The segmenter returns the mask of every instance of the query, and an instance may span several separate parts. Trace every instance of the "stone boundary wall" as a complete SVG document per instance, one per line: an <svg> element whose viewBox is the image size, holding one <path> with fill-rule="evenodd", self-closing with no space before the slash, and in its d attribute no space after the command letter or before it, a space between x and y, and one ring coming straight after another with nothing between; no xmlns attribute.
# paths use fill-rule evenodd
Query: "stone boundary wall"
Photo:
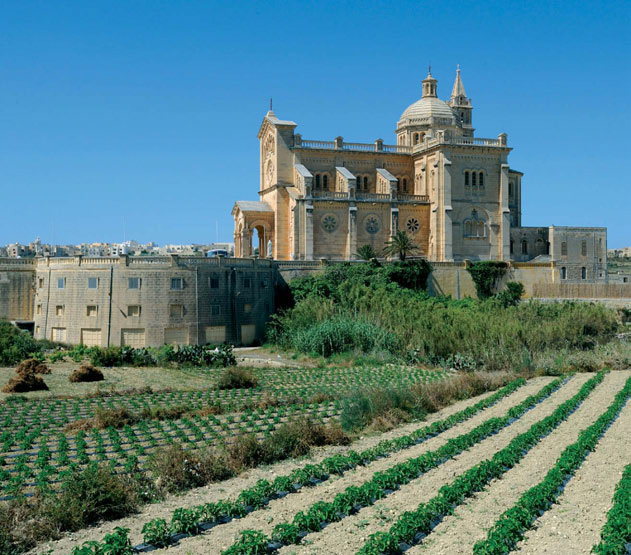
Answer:
<svg viewBox="0 0 631 555"><path fill-rule="evenodd" d="M631 299L631 283L627 284L619 283L599 284L581 283L539 283L534 286L534 296L544 298L581 299Z"/></svg>
<svg viewBox="0 0 631 555"><path fill-rule="evenodd" d="M34 297L35 293L34 280L36 262L31 259L0 258L0 319L7 319L18 323L32 321L33 317Z"/></svg>
<svg viewBox="0 0 631 555"><path fill-rule="evenodd" d="M153 257L149 256L47 258L38 259L35 272L34 331L35 338L46 338L70 344L152 346L167 344L217 344L225 342L249 345L263 340L266 322L274 309L275 287L278 280L275 264L268 260L190 257L172 255Z"/></svg>

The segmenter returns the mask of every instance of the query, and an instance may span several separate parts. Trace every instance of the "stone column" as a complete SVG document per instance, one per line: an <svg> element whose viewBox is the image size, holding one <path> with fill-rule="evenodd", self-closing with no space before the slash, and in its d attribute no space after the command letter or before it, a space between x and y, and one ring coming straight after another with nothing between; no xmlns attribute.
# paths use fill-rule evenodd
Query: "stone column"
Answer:
<svg viewBox="0 0 631 555"><path fill-rule="evenodd" d="M352 260L356 259L357 247L357 207L353 205L349 206L348 223L348 230L347 249L346 256L347 260Z"/></svg>
<svg viewBox="0 0 631 555"><path fill-rule="evenodd" d="M451 173L451 168L452 164L450 160L443 156L443 231L444 235L443 254L443 261L449 261L453 260L452 216Z"/></svg>
<svg viewBox="0 0 631 555"><path fill-rule="evenodd" d="M499 222L500 226L499 239L497 247L498 257L499 260L510 261L510 210L508 205L509 171L509 165L502 162L500 176L500 205Z"/></svg>
<svg viewBox="0 0 631 555"><path fill-rule="evenodd" d="M241 242L241 256L244 258L250 256L250 241L249 230L244 228L241 233L240 244Z"/></svg>
<svg viewBox="0 0 631 555"><path fill-rule="evenodd" d="M305 246L304 250L305 260L313 260L313 211L314 209L312 204L307 204L305 208Z"/></svg>
<svg viewBox="0 0 631 555"><path fill-rule="evenodd" d="M399 227L398 223L399 217L399 211L398 206L392 204L391 209L391 232L390 234L392 238L398 231Z"/></svg>

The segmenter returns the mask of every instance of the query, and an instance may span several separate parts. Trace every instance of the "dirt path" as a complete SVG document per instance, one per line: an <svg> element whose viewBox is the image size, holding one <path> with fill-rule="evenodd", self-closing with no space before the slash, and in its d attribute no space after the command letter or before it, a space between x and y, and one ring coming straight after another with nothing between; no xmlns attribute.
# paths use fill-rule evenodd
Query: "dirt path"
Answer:
<svg viewBox="0 0 631 555"><path fill-rule="evenodd" d="M309 463L316 463L335 453L346 451L350 448L338 447L314 449L310 457L280 463L265 467L254 469L231 480L194 489L181 495L172 495L160 503L145 506L139 514L114 521L106 522L91 528L68 534L62 539L41 544L28 553L32 555L40 554L46 552L52 554L68 554L73 547L87 541L94 540L101 541L104 535L111 532L118 526L129 528L131 540L138 544L141 539L141 529L146 521L156 518L170 519L172 512L179 507L187 507L228 498L236 498L240 491L255 484L258 479L272 480L278 476L286 474ZM408 434L417 429L434 421L442 419L466 408L493 394L489 392L480 396L456 403L430 416L422 423L412 423L383 434L361 438L349 447L355 450L363 450L373 446L383 439L391 439ZM550 378L537 378L531 382L534 391L550 381ZM508 397L515 399L517 395L521 395L523 390L531 387L530 382ZM186 544L194 540L190 538L182 542ZM297 494L292 497L298 497L303 494ZM170 553L176 548L170 548Z"/></svg>
<svg viewBox="0 0 631 555"><path fill-rule="evenodd" d="M257 529L269 534L275 525L281 522L290 521L297 512L308 509L314 502L331 499L350 485L357 485L371 478L375 472L387 469L398 463L444 445L448 439L469 431L490 417L502 415L511 407L538 391L545 383L549 383L550 378L540 378L533 380L510 396L465 422L438 436L418 445L394 454L390 457L376 461L369 465L347 473L342 477L328 481L314 488L307 489L299 494L272 501L267 510L254 512L246 517L215 528L200 536L187 539L178 546L169 548L169 553L208 553L211 548L219 552L232 544L240 531L247 529Z"/></svg>
<svg viewBox="0 0 631 555"><path fill-rule="evenodd" d="M627 403L617 419L599 442L596 451L590 454L574 476L568 483L558 502L537 521L537 527L527 533L524 541L519 544L517 552L527 555L532 555L557 553L588 554L593 546L600 541L600 532L606 521L607 513L610 509L615 488L621 477L623 469L631 460L631 401ZM627 378L631 376L631 372L623 372Z"/></svg>
<svg viewBox="0 0 631 555"><path fill-rule="evenodd" d="M579 375L513 424L442 465L430 471L371 507L364 508L354 515L336 523L330 524L321 532L308 535L309 544L284 548L279 551L280 555L301 554L320 554L355 553L360 549L371 534L380 531L387 531L399 515L405 511L415 509L419 503L427 501L436 495L441 487L472 466L504 447L516 436L528 430L534 423L553 412L558 405L575 395L582 385L591 376Z"/></svg>
<svg viewBox="0 0 631 555"><path fill-rule="evenodd" d="M500 480L496 480L466 504L457 508L453 516L449 517L437 526L425 542L412 548L408 553L412 555L421 553L431 555L471 554L474 543L485 538L487 531L502 513L512 507L523 493L541 481L557 460L566 446L576 441L581 430L595 422L613 399L631 373L625 372L611 372L570 418L562 424L528 453L517 466L507 472ZM549 550L543 552L550 554L579 553L580 551L564 550L566 545L559 545L557 549L550 550L545 540L538 543ZM589 553L592 543L584 552ZM591 479L591 484L598 483Z"/></svg>

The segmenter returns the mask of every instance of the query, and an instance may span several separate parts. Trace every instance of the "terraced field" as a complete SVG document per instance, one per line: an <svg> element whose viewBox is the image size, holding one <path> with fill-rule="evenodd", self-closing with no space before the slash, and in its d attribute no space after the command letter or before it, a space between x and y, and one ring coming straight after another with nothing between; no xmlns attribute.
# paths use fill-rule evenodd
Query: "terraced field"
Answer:
<svg viewBox="0 0 631 555"><path fill-rule="evenodd" d="M360 440L349 448L321 449L308 461L294 461L252 471L245 476L199 489L146 509L142 514L81 532L39 548L36 552L68 553L88 539L101 542L118 527L126 527L132 544L140 551L152 546L171 553L254 554L276 552L282 555L355 553L367 555L383 553L473 554L482 555L516 552L532 554L624 553L629 551L631 508L631 403L631 370L596 374L580 374L567 378L540 378L512 384L496 392L454 405L419 424L405 426L382 436Z"/></svg>
<svg viewBox="0 0 631 555"><path fill-rule="evenodd" d="M207 371L207 387L200 390L138 393L89 398L63 398L45 397L8 399L0 405L0 499L7 499L19 493L31 494L38 489L45 490L56 487L66 471L93 461L105 462L116 469L129 469L144 464L149 454L157 448L176 441L189 446L232 441L237 435L247 433L263 434L274 429L280 424L300 416L308 416L325 421L339 416L342 407L339 399L332 401L323 400L328 395L337 397L355 388L365 386L401 386L441 379L444 373L390 366L380 368L330 369L268 369L258 371L259 388L218 390L216 386L218 371ZM123 407L135 414L158 407L167 408L184 406L191 411L214 407L219 414L197 415L170 420L147 419L118 429L68 431L67 426L79 420L93 417L98 409L117 409ZM260 402L265 397L283 402L280 406L266 406Z"/></svg>

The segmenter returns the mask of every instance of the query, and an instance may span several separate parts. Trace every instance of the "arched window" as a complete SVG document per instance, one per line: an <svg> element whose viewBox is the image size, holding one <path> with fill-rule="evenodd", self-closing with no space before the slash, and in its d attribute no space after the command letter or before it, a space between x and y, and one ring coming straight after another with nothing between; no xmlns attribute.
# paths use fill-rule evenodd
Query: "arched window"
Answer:
<svg viewBox="0 0 631 555"><path fill-rule="evenodd" d="M550 254L550 243L548 240L546 243L546 250L545 254L548 255Z"/></svg>
<svg viewBox="0 0 631 555"><path fill-rule="evenodd" d="M479 185L481 188L484 187L484 176L483 172L480 172L479 175Z"/></svg>
<svg viewBox="0 0 631 555"><path fill-rule="evenodd" d="M511 238L510 243L510 254L513 254L514 250L514 242Z"/></svg>
<svg viewBox="0 0 631 555"><path fill-rule="evenodd" d="M567 242L562 242L561 245L561 256L567 256Z"/></svg>
<svg viewBox="0 0 631 555"><path fill-rule="evenodd" d="M364 189L366 191L368 191L368 183L369 183L367 175L366 177L365 175L363 179Z"/></svg>
<svg viewBox="0 0 631 555"><path fill-rule="evenodd" d="M560 276L562 280L568 279L567 278L567 272L566 267L561 267Z"/></svg>
<svg viewBox="0 0 631 555"><path fill-rule="evenodd" d="M486 237L486 229L485 222L479 217L476 209L473 209L470 218L464 219L464 237Z"/></svg>
<svg viewBox="0 0 631 555"><path fill-rule="evenodd" d="M509 197L512 197L514 193L513 190L513 183L511 182L509 182Z"/></svg>
<svg viewBox="0 0 631 555"><path fill-rule="evenodd" d="M465 186L469 186L470 185L469 178L469 172L467 171L465 171L464 176L464 184Z"/></svg>
<svg viewBox="0 0 631 555"><path fill-rule="evenodd" d="M528 254L528 244L527 240L522 240L521 246L521 250L522 254Z"/></svg>
<svg viewBox="0 0 631 555"><path fill-rule="evenodd" d="M471 172L471 177L472 187L476 187L477 186L476 177L476 172Z"/></svg>
<svg viewBox="0 0 631 555"><path fill-rule="evenodd" d="M418 144L419 142L419 135L420 134L416 133L414 135L414 144Z"/></svg>
<svg viewBox="0 0 631 555"><path fill-rule="evenodd" d="M581 267L581 279L584 280L586 279L586 267Z"/></svg>
<svg viewBox="0 0 631 555"><path fill-rule="evenodd" d="M582 241L581 244L581 255L583 256L587 256L587 241Z"/></svg>
<svg viewBox="0 0 631 555"><path fill-rule="evenodd" d="M323 188L324 190L328 190L328 176L329 175L325 174L323 176Z"/></svg>
<svg viewBox="0 0 631 555"><path fill-rule="evenodd" d="M321 185L321 178L320 174L316 174L315 177L315 187L316 189L320 189Z"/></svg>
<svg viewBox="0 0 631 555"><path fill-rule="evenodd" d="M407 193L408 190L407 185L407 179L405 178L403 178L402 183L403 187L403 191Z"/></svg>

